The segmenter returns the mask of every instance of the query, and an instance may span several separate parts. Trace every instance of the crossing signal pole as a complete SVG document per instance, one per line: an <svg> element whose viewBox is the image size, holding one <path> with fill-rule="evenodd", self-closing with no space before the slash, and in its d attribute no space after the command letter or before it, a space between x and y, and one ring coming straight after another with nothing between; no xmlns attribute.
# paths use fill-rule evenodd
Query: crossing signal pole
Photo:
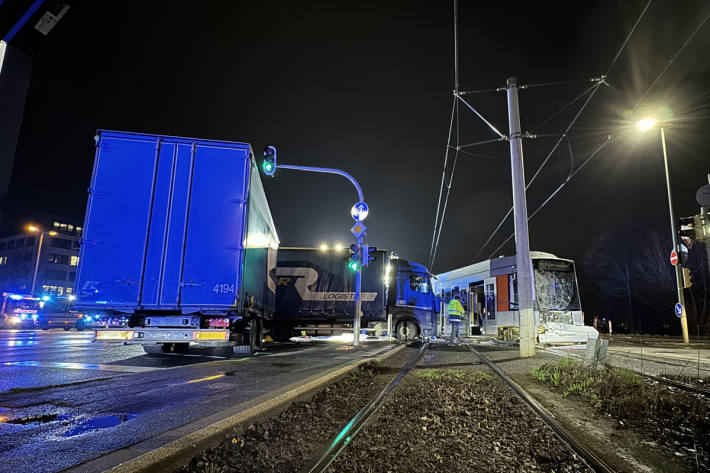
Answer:
<svg viewBox="0 0 710 473"><path fill-rule="evenodd" d="M534 296L532 263L530 257L527 207L526 200L521 128L520 123L517 82L515 78L508 78L506 84L508 104L509 132L509 137L511 160L512 182L516 252L516 264L519 307L520 357L530 357L535 355L535 343L537 328L535 324L533 306Z"/></svg>

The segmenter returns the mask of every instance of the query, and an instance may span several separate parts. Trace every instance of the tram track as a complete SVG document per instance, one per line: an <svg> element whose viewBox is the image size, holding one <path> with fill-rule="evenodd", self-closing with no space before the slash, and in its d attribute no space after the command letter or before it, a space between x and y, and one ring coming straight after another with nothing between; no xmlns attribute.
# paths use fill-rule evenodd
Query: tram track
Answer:
<svg viewBox="0 0 710 473"><path fill-rule="evenodd" d="M332 440L325 449L315 456L301 471L303 473L322 473L326 471L334 460L343 452L348 445L368 422L383 403L400 382L419 361L429 346L428 342L423 344L418 352L413 355L403 366L397 375L374 397L360 410Z"/></svg>
<svg viewBox="0 0 710 473"><path fill-rule="evenodd" d="M617 470L612 467L593 451L588 448L579 440L539 403L516 383L501 369L492 362L484 355L469 345L465 344L466 348L472 352L478 359L490 369L510 387L514 393L534 411L562 440L570 446L574 452L582 458L598 473L617 473Z"/></svg>
<svg viewBox="0 0 710 473"><path fill-rule="evenodd" d="M710 397L710 387L701 386L672 379L662 375L653 375L642 372L636 369L620 366L633 372L643 377L656 382L706 396ZM684 365L653 359L649 359L633 356L626 354L614 353L613 356L627 358L643 362L646 361L652 363L667 365L678 367L685 369L690 367L688 364ZM547 352L558 356L573 359L581 363L584 362L584 358L567 354L563 354L544 348L541 349ZM619 366L608 363L611 366L617 367ZM703 372L709 370L702 368ZM611 355L607 355L607 363L609 356Z"/></svg>

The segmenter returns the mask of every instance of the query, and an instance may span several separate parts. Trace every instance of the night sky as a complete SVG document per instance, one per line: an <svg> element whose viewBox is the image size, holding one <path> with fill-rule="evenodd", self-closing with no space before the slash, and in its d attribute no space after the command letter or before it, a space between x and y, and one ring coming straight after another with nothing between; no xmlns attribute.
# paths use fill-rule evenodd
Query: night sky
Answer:
<svg viewBox="0 0 710 473"><path fill-rule="evenodd" d="M41 46L32 50L34 67L5 215L4 233L14 232L27 217L47 211L81 223L93 161L93 135L99 128L251 142L258 157L266 144L276 145L280 163L338 167L358 178L371 209L367 220L369 243L426 264L428 258L452 102L453 76L452 2L68 2L74 6ZM516 76L520 85L598 77L606 70L647 1L561 2L477 2L460 0L460 78L463 91L503 87L507 77ZM582 277L589 249L602 240L624 248L653 232L670 233L660 142L656 133L625 132L592 161L530 223L531 248L576 260L586 310L602 310L593 289ZM604 140L605 134L624 124L624 117L710 9L708 1L654 1L608 76L609 87L602 86L569 135L576 166ZM696 214L695 192L710 171L709 141L710 24L706 24L648 95L647 104L666 107L676 122L668 134L670 165L677 215ZM506 141L467 149L481 156L459 156L434 273L469 264L511 204L510 163ZM264 182L283 246L303 246L352 241L349 209L356 200L355 192L343 178L281 170ZM520 90L522 130L529 131L590 85L583 83ZM570 156L565 142L528 191L528 207L533 211L569 173ZM504 91L467 95L469 102L507 135L507 111ZM543 136L523 141L527 178L532 175L554 144L557 136ZM460 143L496 138L478 119L461 107ZM577 104L535 132L559 135L578 108ZM511 219L477 259L485 259L512 231ZM19 47L37 34L29 24L18 38ZM512 241L499 252L510 255L515 249Z"/></svg>

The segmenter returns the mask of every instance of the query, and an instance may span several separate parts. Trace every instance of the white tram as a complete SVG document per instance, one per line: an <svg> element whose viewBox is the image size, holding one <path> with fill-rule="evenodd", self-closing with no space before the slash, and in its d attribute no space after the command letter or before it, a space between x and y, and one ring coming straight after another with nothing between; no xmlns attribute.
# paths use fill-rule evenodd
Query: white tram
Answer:
<svg viewBox="0 0 710 473"><path fill-rule="evenodd" d="M518 340L519 314L515 255L495 258L436 275L433 281L435 293L440 296L444 307L440 314L439 337L451 332L445 308L453 296L460 295L466 314L462 335L477 334L492 335L501 339ZM598 338L598 332L592 327L584 326L574 261L560 258L550 253L530 252L534 275L534 312L535 322L538 327L538 344L568 343L586 343L589 338Z"/></svg>

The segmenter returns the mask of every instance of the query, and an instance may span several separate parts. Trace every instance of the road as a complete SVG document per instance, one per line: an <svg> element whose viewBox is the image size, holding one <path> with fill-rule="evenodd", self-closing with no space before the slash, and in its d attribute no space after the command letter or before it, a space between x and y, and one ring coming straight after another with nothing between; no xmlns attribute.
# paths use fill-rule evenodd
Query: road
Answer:
<svg viewBox="0 0 710 473"><path fill-rule="evenodd" d="M0 331L0 418L0 449L3 453L0 472L21 470L50 472L59 471L200 419L318 373L331 370L355 359L388 350L388 345L372 344L356 349L346 345L314 345L272 344L262 356L238 359L225 352L194 350L184 355L148 356L137 346L108 346L92 342L92 332L55 331Z"/></svg>

